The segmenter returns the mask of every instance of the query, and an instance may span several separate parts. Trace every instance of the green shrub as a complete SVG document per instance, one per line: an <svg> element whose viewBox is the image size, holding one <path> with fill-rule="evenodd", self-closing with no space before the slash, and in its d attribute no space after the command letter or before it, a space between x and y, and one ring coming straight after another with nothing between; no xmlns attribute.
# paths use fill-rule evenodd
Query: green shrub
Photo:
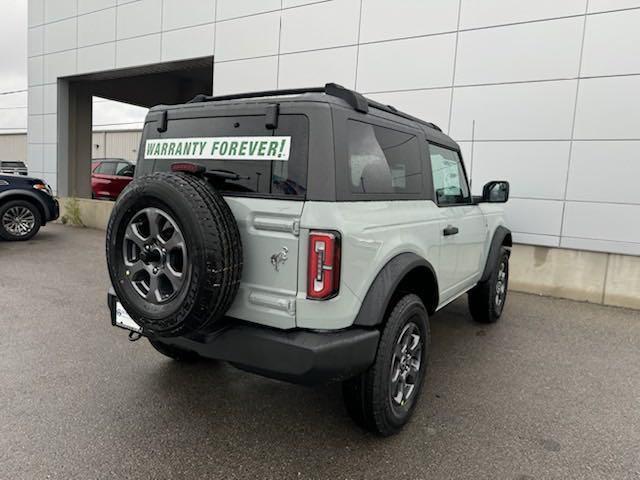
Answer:
<svg viewBox="0 0 640 480"><path fill-rule="evenodd" d="M79 203L77 198L68 198L65 202L65 213L60 219L63 224L70 224L76 226L85 226L82 220L81 215Z"/></svg>

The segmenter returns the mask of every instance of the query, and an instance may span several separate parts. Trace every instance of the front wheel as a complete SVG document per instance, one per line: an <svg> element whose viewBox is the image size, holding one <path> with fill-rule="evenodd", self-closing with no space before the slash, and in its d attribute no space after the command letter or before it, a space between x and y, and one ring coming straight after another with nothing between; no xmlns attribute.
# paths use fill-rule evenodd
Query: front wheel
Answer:
<svg viewBox="0 0 640 480"><path fill-rule="evenodd" d="M401 430L411 417L419 397L425 374L430 342L430 334L427 312L420 298L413 294L408 294L399 300L387 318L374 364L365 372L343 383L343 395L347 411L357 424L368 430L383 436L389 436Z"/></svg>
<svg viewBox="0 0 640 480"><path fill-rule="evenodd" d="M503 247L501 251L496 264L488 279L480 283L469 292L468 297L468 301L470 312L474 320L481 323L494 323L500 318L506 302L507 297L509 273L509 250Z"/></svg>
<svg viewBox="0 0 640 480"><path fill-rule="evenodd" d="M22 200L16 200L8 202L0 207L0 238L12 241L22 241L31 239L39 230L42 224L42 217L37 207L28 201Z"/></svg>

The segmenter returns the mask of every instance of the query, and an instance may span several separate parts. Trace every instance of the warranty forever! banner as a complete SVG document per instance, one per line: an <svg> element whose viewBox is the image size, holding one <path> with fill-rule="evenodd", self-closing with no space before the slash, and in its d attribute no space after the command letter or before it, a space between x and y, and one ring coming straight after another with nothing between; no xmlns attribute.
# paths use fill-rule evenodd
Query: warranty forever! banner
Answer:
<svg viewBox="0 0 640 480"><path fill-rule="evenodd" d="M145 146L145 153L144 158L149 159L223 159L246 160L276 160L285 161L289 159L291 136L252 136L250 137L210 137L165 139L147 140Z"/></svg>

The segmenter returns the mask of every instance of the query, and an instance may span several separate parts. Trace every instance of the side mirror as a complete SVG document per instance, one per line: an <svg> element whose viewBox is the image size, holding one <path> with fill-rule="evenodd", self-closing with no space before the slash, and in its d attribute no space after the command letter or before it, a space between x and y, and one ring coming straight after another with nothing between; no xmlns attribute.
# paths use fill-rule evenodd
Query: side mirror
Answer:
<svg viewBox="0 0 640 480"><path fill-rule="evenodd" d="M491 181L483 186L482 200L480 201L487 203L504 203L508 201L510 188L509 182L505 181Z"/></svg>

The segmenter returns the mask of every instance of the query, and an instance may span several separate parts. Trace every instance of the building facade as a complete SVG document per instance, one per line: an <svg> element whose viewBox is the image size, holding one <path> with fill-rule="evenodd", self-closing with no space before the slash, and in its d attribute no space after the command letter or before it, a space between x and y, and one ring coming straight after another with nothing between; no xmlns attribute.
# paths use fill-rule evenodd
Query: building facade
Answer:
<svg viewBox="0 0 640 480"><path fill-rule="evenodd" d="M28 160L32 171L57 187L61 195L73 195L68 178L72 178L66 153L78 135L66 131L80 121L69 118L75 104L68 92L78 82L145 74L190 59L211 59L212 94L320 85L331 80L435 123L460 143L474 193L489 179L508 179L512 186L507 215L518 243L640 255L640 153L640 0L325 0L29 0L29 79ZM128 92L103 92L104 98L123 99ZM147 106L151 100L137 102Z"/></svg>
<svg viewBox="0 0 640 480"><path fill-rule="evenodd" d="M94 130L92 133L92 159L105 158L120 158L136 162L141 135L141 130ZM27 156L27 133L12 133L10 134L0 134L0 160L13 160L26 162L29 167ZM32 172L40 176L44 172Z"/></svg>
<svg viewBox="0 0 640 480"><path fill-rule="evenodd" d="M10 134L0 134L0 160L17 161L27 162L27 136L23 133L12 133Z"/></svg>

